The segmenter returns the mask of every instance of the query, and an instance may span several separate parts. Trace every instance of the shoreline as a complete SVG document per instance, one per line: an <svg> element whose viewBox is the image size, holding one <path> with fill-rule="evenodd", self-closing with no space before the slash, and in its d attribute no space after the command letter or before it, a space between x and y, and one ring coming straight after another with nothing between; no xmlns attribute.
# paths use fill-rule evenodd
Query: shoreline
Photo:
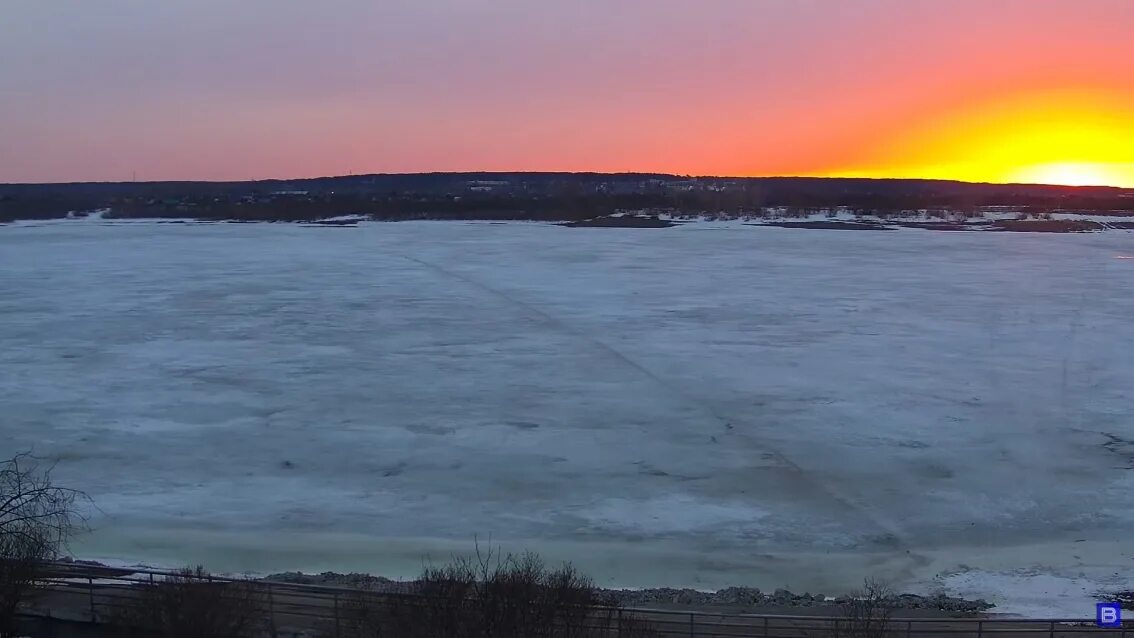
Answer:
<svg viewBox="0 0 1134 638"><path fill-rule="evenodd" d="M776 613L825 616L837 614L853 596L844 593L836 596L808 592L796 593L780 588L769 594L753 587L731 586L713 591L702 591L690 588L656 587L636 589L596 587L600 593L622 607L728 613ZM310 585L342 586L393 593L409 593L417 581L399 581L369 574L328 572L309 574L301 572L282 572L268 575L257 580ZM970 600L941 594L929 596L906 593L895 593L890 600L893 609L903 612L916 611L942 617L974 617L995 607L983 599Z"/></svg>
<svg viewBox="0 0 1134 638"><path fill-rule="evenodd" d="M982 211L960 217L923 211L905 211L893 214L854 214L837 209L820 210L803 215L784 214L772 209L746 214L719 215L702 211L698 212L640 210L622 211L575 219L561 219L510 214L504 217L490 213L469 216L451 215L398 216L369 214L334 215L311 215L298 217L258 218L180 214L174 216L117 214L110 209L75 211L48 217L18 217L0 220L0 226L23 226L49 223L100 222L104 224L137 223L173 224L232 224L281 223L316 228L350 228L369 223L419 221L483 223L541 223L565 228L664 229L701 224L737 224L742 226L810 230L845 230L868 231L920 230L950 232L1076 234L1134 230L1134 211L1087 210L1040 214L1030 213L1007 214L1002 211Z"/></svg>
<svg viewBox="0 0 1134 638"><path fill-rule="evenodd" d="M504 544L533 549L550 565L569 561L605 592L615 592L624 605L732 613L825 614L837 609L836 599L858 588L866 577L890 584L896 593L909 594L901 608L913 612L945 608L951 613L984 613L995 617L1040 618L1087 617L1097 601L1118 599L1134 587L1134 579L1120 575L1121 564L1134 558L1121 538L1040 541L1007 546L938 547L902 557L896 554L842 555L778 554L775 560L736 564L722 573L697 573L688 556L660 547L643 553L632 548L605 544L584 548L546 543ZM423 565L440 564L471 552L465 543L386 538L376 554L372 539L339 534L331 538L295 537L269 553L240 543L231 536L185 539L156 552L153 543L169 534L155 530L116 547L76 547L77 554L116 569L169 569L202 563L215 574L333 585L378 583L397 588L415 580ZM977 610L959 603L983 600L995 606ZM317 551L317 545L331 543L338 551ZM657 563L666 555L678 562ZM187 552L184 542L190 540L194 550ZM148 545L152 551L129 551Z"/></svg>
<svg viewBox="0 0 1134 638"><path fill-rule="evenodd" d="M854 599L853 594L796 593L786 589L764 592L755 587L733 586L707 591L685 587L609 588L595 585L599 596L623 608L730 614L762 614L832 616L840 614L844 605ZM263 575L247 574L239 577L264 582L356 589L393 594L411 594L418 580L398 580L363 572L337 572L307 573L296 570ZM995 605L982 599L969 599L942 594L922 595L895 591L886 598L890 608L904 617L963 618L1003 616L994 612ZM137 571L173 571L177 568L131 565L123 561L90 560L67 556L60 559L63 564L118 570L125 574ZM232 578L239 576L231 574L217 574Z"/></svg>

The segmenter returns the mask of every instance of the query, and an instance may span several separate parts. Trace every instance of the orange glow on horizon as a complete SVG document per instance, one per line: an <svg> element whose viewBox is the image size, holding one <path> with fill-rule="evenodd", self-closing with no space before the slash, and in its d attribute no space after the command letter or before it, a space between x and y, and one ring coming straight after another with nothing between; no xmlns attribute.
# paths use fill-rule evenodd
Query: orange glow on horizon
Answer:
<svg viewBox="0 0 1134 638"><path fill-rule="evenodd" d="M1009 100L978 105L953 114L930 118L933 122L915 126L910 130L891 130L880 143L833 170L814 172L814 176L845 177L896 177L946 179L976 182L1058 184L1075 186L1094 185L1134 187L1134 98L1089 92L1062 92L1026 95Z"/></svg>

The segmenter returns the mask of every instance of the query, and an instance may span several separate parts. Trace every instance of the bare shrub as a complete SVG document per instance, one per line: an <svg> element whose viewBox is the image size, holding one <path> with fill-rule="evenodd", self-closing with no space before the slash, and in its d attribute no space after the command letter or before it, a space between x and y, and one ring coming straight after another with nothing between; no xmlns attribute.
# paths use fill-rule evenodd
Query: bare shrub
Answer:
<svg viewBox="0 0 1134 638"><path fill-rule="evenodd" d="M136 634L157 635L169 638L234 638L256 635L266 627L268 606L265 594L251 581L214 580L202 566L194 569L184 568L172 575L140 587L136 593L136 600L122 609L111 622L126 631L132 631Z"/></svg>
<svg viewBox="0 0 1134 638"><path fill-rule="evenodd" d="M76 507L78 502L87 497L79 491L54 486L51 477L52 466L43 466L38 458L26 453L0 463L0 638L16 635L16 617L20 607L33 596L41 580L47 562L56 558L74 532L82 526L83 520Z"/></svg>
<svg viewBox="0 0 1134 638"><path fill-rule="evenodd" d="M43 562L48 553L41 542L31 543L8 535L0 535L0 638L9 638L17 635L16 620L20 606L31 598L41 574Z"/></svg>
<svg viewBox="0 0 1134 638"><path fill-rule="evenodd" d="M833 632L834 638L883 638L888 630L893 609L894 593L889 586L872 579L867 579L860 590L851 593L848 600L841 605L841 618L837 621Z"/></svg>
<svg viewBox="0 0 1134 638"><path fill-rule="evenodd" d="M482 552L478 546L475 558L458 558L443 567L427 567L408 595L359 594L348 604L345 625L349 630L348 636L404 636L408 638L468 638L477 637L586 638L611 635L619 631L626 638L655 636L645 622L619 611L590 580L568 564L550 570L536 554L506 555L491 551Z"/></svg>

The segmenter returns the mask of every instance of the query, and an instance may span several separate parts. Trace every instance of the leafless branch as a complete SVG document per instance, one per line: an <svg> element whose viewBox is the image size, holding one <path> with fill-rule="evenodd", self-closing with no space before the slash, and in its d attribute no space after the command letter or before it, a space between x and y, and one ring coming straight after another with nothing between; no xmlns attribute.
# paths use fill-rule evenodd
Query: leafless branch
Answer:
<svg viewBox="0 0 1134 638"><path fill-rule="evenodd" d="M29 453L22 453L0 464L0 638L15 635L15 620L19 608L35 591L45 562L55 558L66 545L72 533L86 523L76 504L88 499L82 492L53 485L51 477L52 465L46 465Z"/></svg>

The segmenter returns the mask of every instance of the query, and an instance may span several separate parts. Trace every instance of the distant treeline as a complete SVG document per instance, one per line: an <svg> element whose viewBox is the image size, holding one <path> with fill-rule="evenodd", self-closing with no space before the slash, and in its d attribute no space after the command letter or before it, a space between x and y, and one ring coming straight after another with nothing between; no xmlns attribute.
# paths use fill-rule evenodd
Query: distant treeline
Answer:
<svg viewBox="0 0 1134 638"><path fill-rule="evenodd" d="M241 182L143 182L0 185L0 221L62 217L69 212L108 208L110 216L263 221L302 221L349 214L367 215L377 219L474 219L571 221L591 218L630 208L737 214L766 207L815 208L845 207L860 211L885 213L904 210L945 209L963 212L991 206L1008 206L1032 211L1075 210L1079 211L1134 210L1134 190L1099 187L977 184L931 180L885 180L822 178L698 178L651 174L540 173L435 173L404 175L377 175Z"/></svg>

